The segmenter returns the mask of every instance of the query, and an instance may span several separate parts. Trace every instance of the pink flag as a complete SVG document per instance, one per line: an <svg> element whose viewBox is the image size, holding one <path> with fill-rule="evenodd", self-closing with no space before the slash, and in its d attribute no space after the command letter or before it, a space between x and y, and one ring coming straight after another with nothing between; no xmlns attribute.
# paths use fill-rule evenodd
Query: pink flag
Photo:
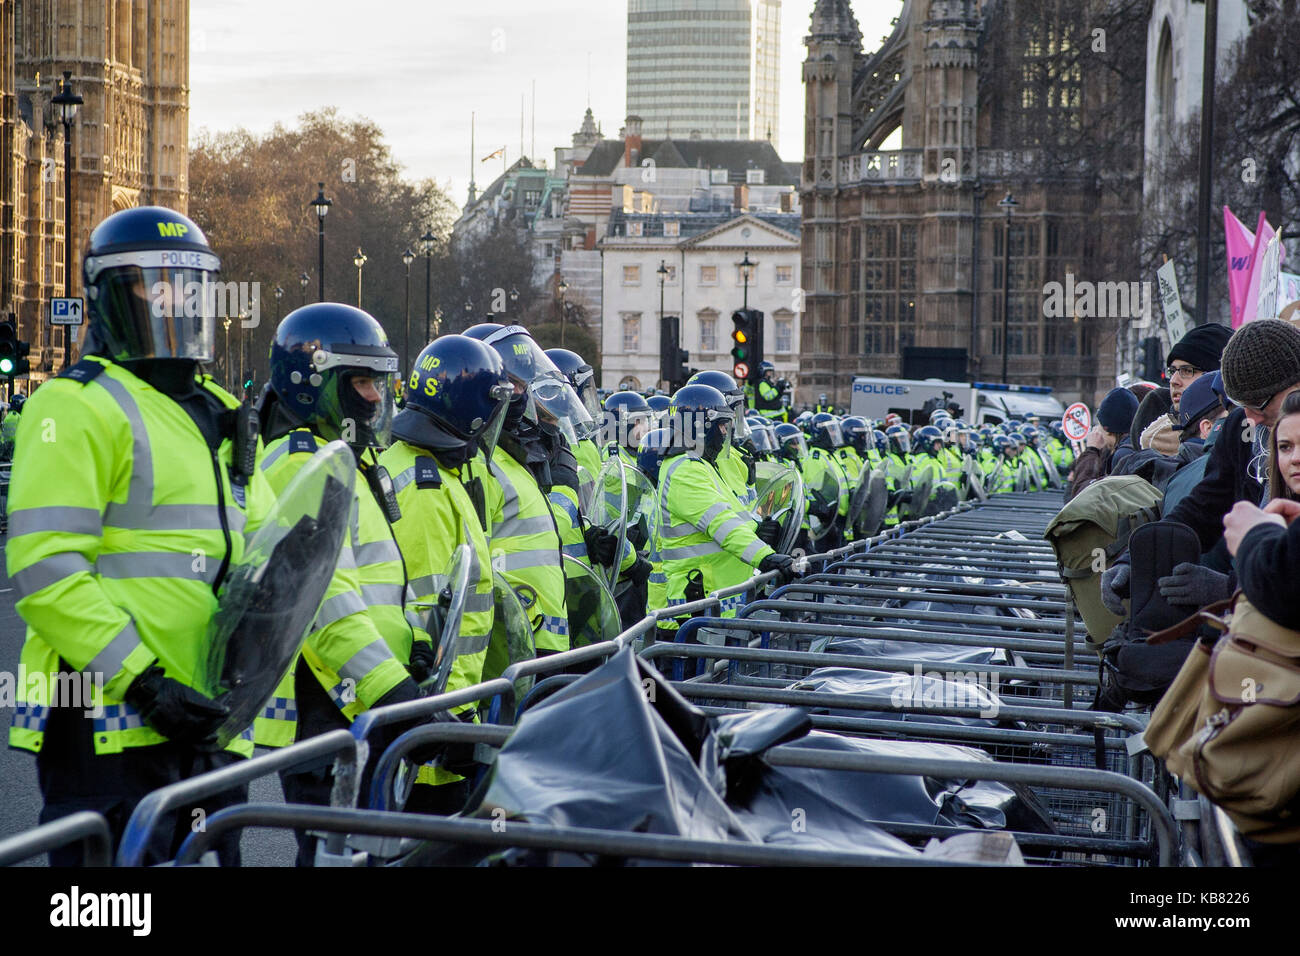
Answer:
<svg viewBox="0 0 1300 956"><path fill-rule="evenodd" d="M1237 326L1256 318L1260 289L1260 282L1262 271L1259 266L1263 259L1267 246L1275 231L1265 218L1265 213L1261 211L1257 227L1250 268L1250 279L1247 294Z"/></svg>
<svg viewBox="0 0 1300 956"><path fill-rule="evenodd" d="M1256 236L1224 205L1224 216L1232 329L1238 328L1242 323L1242 318L1249 289L1256 242ZM1260 221L1264 218L1261 212Z"/></svg>

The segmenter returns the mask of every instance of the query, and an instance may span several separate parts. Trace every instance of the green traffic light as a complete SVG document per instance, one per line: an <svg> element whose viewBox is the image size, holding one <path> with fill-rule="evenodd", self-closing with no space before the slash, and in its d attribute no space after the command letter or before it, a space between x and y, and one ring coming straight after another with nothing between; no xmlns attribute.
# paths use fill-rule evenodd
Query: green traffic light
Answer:
<svg viewBox="0 0 1300 956"><path fill-rule="evenodd" d="M0 374L7 375L13 372L15 364L13 360L9 358L0 359Z"/></svg>

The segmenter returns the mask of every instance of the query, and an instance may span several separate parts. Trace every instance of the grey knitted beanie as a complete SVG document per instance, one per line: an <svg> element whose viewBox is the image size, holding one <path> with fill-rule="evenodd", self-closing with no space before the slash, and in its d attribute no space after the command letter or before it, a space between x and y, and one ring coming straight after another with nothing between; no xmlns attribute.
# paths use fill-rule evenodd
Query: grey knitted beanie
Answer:
<svg viewBox="0 0 1300 956"><path fill-rule="evenodd" d="M1275 319L1259 319L1245 324L1235 332L1223 351L1221 373L1226 393L1235 403L1258 408L1278 392L1300 382L1300 331L1286 321Z"/></svg>

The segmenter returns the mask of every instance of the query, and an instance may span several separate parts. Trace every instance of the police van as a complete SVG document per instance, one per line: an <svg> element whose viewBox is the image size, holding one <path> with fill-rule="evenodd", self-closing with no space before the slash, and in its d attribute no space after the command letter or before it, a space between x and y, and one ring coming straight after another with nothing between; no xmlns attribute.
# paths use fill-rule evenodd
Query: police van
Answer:
<svg viewBox="0 0 1300 956"><path fill-rule="evenodd" d="M851 413L873 420L882 419L889 413L896 413L909 425L928 424L933 409L955 406L956 415L973 425L1002 423L1013 417L1022 419L1029 415L1037 415L1043 421L1062 418L1064 411L1062 403L1052 395L1049 387L976 382L972 383L948 382L937 379L907 380L859 376L854 379L850 407Z"/></svg>

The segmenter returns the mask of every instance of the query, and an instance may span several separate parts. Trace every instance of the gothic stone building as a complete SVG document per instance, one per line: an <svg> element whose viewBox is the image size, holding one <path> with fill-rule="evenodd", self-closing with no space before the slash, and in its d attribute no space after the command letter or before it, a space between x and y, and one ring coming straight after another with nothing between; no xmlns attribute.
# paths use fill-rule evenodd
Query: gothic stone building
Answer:
<svg viewBox="0 0 1300 956"><path fill-rule="evenodd" d="M0 0L0 277L0 315L17 314L21 337L31 342L32 386L62 368L63 332L48 325L48 303L51 296L81 295L80 258L91 228L114 211L141 205L160 205L187 211L189 0ZM73 89L85 99L73 123L72 241L64 243L64 132L57 107L50 103L64 71L70 71ZM69 254L73 261L73 286L64 290L64 260Z"/></svg>
<svg viewBox="0 0 1300 956"><path fill-rule="evenodd" d="M1004 294L1007 307L1008 381L1052 387L1061 399L1094 401L1115 383L1115 333L1123 317L1045 317L1044 284L1054 281L1135 281L1141 278L1126 251L1141 201L1141 96L1145 50L1120 81L1088 44L1098 21L1084 15L1092 0L908 0L882 48L866 56L849 0L817 0L804 62L806 147L801 179L803 283L806 291L802 365L804 384L846 406L855 374L903 376L905 355L917 349L964 349L949 377L997 382L1002 376ZM998 204L1009 191L1018 203L1009 224ZM1004 246L1009 233L1009 289L1003 277ZM1134 56L1112 37L1112 56ZM901 140L901 149L879 149L890 135ZM1118 100L1136 82L1137 102Z"/></svg>

